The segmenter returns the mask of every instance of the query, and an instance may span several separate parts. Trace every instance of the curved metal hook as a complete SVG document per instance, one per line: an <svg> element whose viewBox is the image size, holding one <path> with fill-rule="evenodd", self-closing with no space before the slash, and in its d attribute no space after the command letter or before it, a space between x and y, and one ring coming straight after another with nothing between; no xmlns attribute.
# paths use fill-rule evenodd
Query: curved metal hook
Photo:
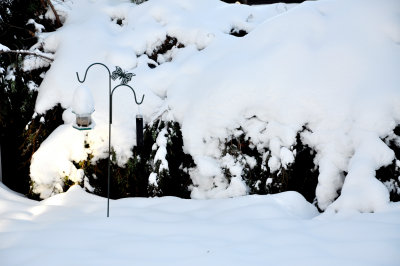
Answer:
<svg viewBox="0 0 400 266"><path fill-rule="evenodd" d="M85 73L84 77L82 81L80 80L78 72L76 72L77 78L80 83L84 83L85 82L88 71L92 66L96 65L100 65L104 66L107 70L109 74L109 78L111 79L111 73L109 69L105 64L101 63L94 63L90 65L89 65L86 70Z"/></svg>
<svg viewBox="0 0 400 266"><path fill-rule="evenodd" d="M135 90L130 86L126 84L120 84L116 86L112 89L111 96L117 88L122 86L126 86L126 87L130 88L134 95L136 104L138 105L142 104L145 95L143 94L142 98L140 102L137 101Z"/></svg>

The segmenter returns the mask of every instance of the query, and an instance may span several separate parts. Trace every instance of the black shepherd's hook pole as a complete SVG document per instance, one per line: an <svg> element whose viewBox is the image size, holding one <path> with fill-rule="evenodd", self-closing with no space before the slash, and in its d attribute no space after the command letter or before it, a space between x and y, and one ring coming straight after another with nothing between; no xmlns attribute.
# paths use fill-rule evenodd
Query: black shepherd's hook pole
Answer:
<svg viewBox="0 0 400 266"><path fill-rule="evenodd" d="M107 191L107 217L109 217L109 210L110 188L111 164L111 135L112 113L112 96L115 90L121 86L125 86L130 88L134 95L136 104L141 105L144 99L144 94L140 102L137 101L135 90L130 86L125 83L129 82L134 74L125 72L119 67L117 66L115 71L111 73L109 69L105 64L101 63L94 63L89 65L85 72L83 80L80 79L78 72L76 72L77 78L80 83L84 83L86 79L88 71L91 67L95 65L99 65L103 66L107 69L108 73L109 81L109 128L108 137L109 135L108 142L108 158ZM111 79L116 80L117 78L121 79L121 84L118 85L111 89Z"/></svg>

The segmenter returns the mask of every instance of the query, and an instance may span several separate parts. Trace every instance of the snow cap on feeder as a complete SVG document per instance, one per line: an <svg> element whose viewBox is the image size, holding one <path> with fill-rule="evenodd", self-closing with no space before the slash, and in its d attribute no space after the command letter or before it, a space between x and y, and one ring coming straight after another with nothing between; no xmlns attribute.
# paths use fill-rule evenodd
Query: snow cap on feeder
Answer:
<svg viewBox="0 0 400 266"><path fill-rule="evenodd" d="M89 130L94 127L94 123L92 122L91 115L94 111L94 101L91 93L89 89L85 86L79 86L75 91L73 96L72 111L76 116L76 120L73 127L79 130Z"/></svg>

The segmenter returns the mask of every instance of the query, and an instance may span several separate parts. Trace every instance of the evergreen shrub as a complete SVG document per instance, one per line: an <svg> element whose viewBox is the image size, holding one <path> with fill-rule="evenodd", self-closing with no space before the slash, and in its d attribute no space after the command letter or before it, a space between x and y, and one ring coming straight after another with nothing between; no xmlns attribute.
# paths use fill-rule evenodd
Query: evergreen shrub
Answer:
<svg viewBox="0 0 400 266"><path fill-rule="evenodd" d="M52 120L53 115L58 116L58 111L51 110L42 118L34 114L34 107L37 95L36 89L41 82L48 67L31 70L24 69L23 63L26 56L14 53L0 53L0 141L2 157L3 183L15 191L25 194L29 194L30 186L29 168L31 155L36 151L40 144L51 132L60 123L58 119ZM47 11L41 1L5 0L0 2L0 36L1 44L6 46L12 50L28 50L38 41L34 25L28 23L29 19L34 19L38 23L44 26L44 31L53 31L56 27L52 21L45 19L42 15Z"/></svg>
<svg viewBox="0 0 400 266"><path fill-rule="evenodd" d="M112 155L110 198L116 198L131 197L175 196L183 198L189 198L190 194L189 188L191 181L189 174L189 169L194 166L191 156L183 152L183 148L182 134L178 123L171 121L166 122L158 120L151 125L146 125L144 131L144 145L141 147L133 147L133 155L123 167L119 167ZM103 196L107 196L107 159L99 160L95 162L91 162L91 156L84 162L80 162L76 166L84 170L87 184L81 184L90 192ZM161 146L157 143L157 139L165 138L165 145ZM165 149L162 157L156 157L158 149ZM161 160L165 160L168 168L161 168Z"/></svg>
<svg viewBox="0 0 400 266"><path fill-rule="evenodd" d="M318 181L318 167L314 165L315 153L309 146L304 144L301 140L301 132L298 132L296 139L296 144L290 149L294 156L294 162L285 166L281 166L278 171L274 171L268 166L268 162L271 157L271 153L266 147L262 150L258 150L252 142L251 138L247 137L243 129L239 128L236 132L242 132L237 137L233 136L226 140L223 150L223 156L229 155L233 157L235 162L239 164L243 170L241 175L249 190L249 194L268 194L277 193L290 190L296 191L300 193L310 202L315 201L315 191ZM225 176L229 179L232 175L228 168L224 168ZM308 129L304 126L303 131Z"/></svg>

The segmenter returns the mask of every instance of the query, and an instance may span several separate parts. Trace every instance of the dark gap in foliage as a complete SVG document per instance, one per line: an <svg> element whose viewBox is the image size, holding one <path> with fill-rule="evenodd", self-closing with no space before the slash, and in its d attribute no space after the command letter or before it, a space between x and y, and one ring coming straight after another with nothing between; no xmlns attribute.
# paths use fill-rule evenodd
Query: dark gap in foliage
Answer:
<svg viewBox="0 0 400 266"><path fill-rule="evenodd" d="M307 145L303 144L301 140L301 132L299 132L296 137L296 144L294 148L296 152L295 160L292 166L292 173L290 181L288 185L288 190L293 190L298 192L302 194L309 202L313 202L315 198L315 193L318 182L319 171L314 162L316 152ZM307 130L305 126L302 131Z"/></svg>
<svg viewBox="0 0 400 266"><path fill-rule="evenodd" d="M389 191L390 196L390 200L394 202L400 201L400 183L399 179L400 173L399 168L396 164L396 160L393 160L391 164L390 165L379 168L376 172L376 178L386 185Z"/></svg>
<svg viewBox="0 0 400 266"><path fill-rule="evenodd" d="M281 3L301 3L307 0L238 0L240 1L234 0L221 0L224 2L229 3L233 3L240 2L241 4L254 5L268 4Z"/></svg>
<svg viewBox="0 0 400 266"><path fill-rule="evenodd" d="M232 29L231 29L229 34L236 37L243 37L247 35L248 33L247 31L240 29L234 28Z"/></svg>
<svg viewBox="0 0 400 266"><path fill-rule="evenodd" d="M394 130L394 134L398 136L400 136L400 125L397 125L395 129Z"/></svg>
<svg viewBox="0 0 400 266"><path fill-rule="evenodd" d="M149 0L131 0L131 2L137 4L138 5L143 3Z"/></svg>
<svg viewBox="0 0 400 266"><path fill-rule="evenodd" d="M148 63L149 68L153 69L157 67L158 65L155 63Z"/></svg>
<svg viewBox="0 0 400 266"><path fill-rule="evenodd" d="M386 166L379 168L376 172L376 178L384 184L388 189L390 196L390 200L395 202L400 201L400 165L399 161L400 157L400 124L394 130L394 136L390 138L386 138L382 140L389 146L389 148L393 150L395 154L395 158L392 163Z"/></svg>
<svg viewBox="0 0 400 266"><path fill-rule="evenodd" d="M111 21L116 24L122 27L124 23L123 23L125 19L126 18L122 18L114 17L115 18L111 18Z"/></svg>
<svg viewBox="0 0 400 266"><path fill-rule="evenodd" d="M153 69L154 68L158 66L158 55L163 55L174 48L184 48L185 46L177 40L177 38L167 35L166 38L162 44L154 49L151 54L147 54L148 56L155 63L149 63L148 66Z"/></svg>

